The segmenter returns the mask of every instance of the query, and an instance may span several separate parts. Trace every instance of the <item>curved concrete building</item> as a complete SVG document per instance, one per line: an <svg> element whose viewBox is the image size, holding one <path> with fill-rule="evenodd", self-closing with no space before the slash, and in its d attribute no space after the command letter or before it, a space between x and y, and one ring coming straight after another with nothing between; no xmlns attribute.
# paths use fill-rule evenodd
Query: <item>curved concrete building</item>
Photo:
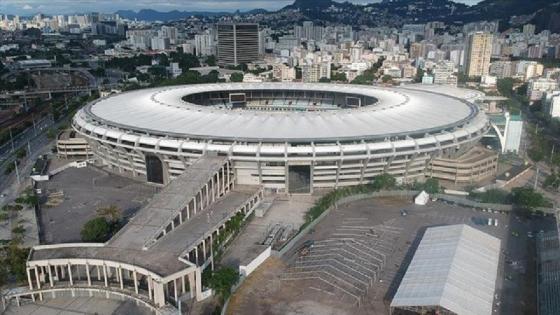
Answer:
<svg viewBox="0 0 560 315"><path fill-rule="evenodd" d="M115 95L92 102L78 112L73 121L74 129L88 139L98 160L116 171L145 178L150 183L165 184L182 173L194 160L207 153L227 157L232 163L238 184L247 185L262 185L267 189L293 193L311 193L313 189L361 184L384 172L389 173L404 181L409 181L425 176L431 160L435 158L455 158L466 152L487 132L489 125L486 115L475 105L463 99L438 92L412 89L330 84L272 83L238 83L234 84L208 84L166 87L133 91Z"/></svg>

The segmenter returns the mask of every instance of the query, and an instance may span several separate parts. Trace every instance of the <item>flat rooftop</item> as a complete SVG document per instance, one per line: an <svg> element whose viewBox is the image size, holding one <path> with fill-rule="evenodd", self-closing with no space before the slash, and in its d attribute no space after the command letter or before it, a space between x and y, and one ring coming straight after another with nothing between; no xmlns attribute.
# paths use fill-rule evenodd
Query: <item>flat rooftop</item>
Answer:
<svg viewBox="0 0 560 315"><path fill-rule="evenodd" d="M136 248L141 249L160 232L167 226L190 201L196 194L210 179L213 174L219 171L226 161L226 157L205 157L197 160L185 170L185 172L173 180L158 193L154 195L151 201L136 214L125 227L114 236L109 242L110 246L124 248Z"/></svg>
<svg viewBox="0 0 560 315"><path fill-rule="evenodd" d="M133 264L147 269L160 275L165 276L183 270L186 265L177 259L184 251L194 247L203 237L216 229L228 219L234 215L235 211L261 188L257 186L238 186L208 208L198 213L189 220L170 232L149 249L142 250L143 242L134 242L134 237L142 238L144 234L141 226L124 226L127 230L123 233L118 233L104 247L73 247L33 250L29 260L38 260L72 258L101 259Z"/></svg>

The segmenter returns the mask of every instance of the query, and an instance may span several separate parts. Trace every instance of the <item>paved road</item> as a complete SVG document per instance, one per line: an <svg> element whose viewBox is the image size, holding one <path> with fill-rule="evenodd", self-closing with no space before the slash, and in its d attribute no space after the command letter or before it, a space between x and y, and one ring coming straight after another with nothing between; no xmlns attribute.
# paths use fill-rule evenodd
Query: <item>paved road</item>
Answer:
<svg viewBox="0 0 560 315"><path fill-rule="evenodd" d="M13 141L9 141L0 146L0 163L4 162L12 153L22 147L27 145L28 142L33 140L37 136L48 129L55 124L52 115L48 115L35 122L35 125L29 127L22 132L18 134L13 136Z"/></svg>
<svg viewBox="0 0 560 315"><path fill-rule="evenodd" d="M20 141L14 141L14 145L15 151L11 151L5 152L0 156L0 197L0 206L10 202L17 197L27 182L26 180L31 172L34 163L39 156L43 154L49 153L51 148L54 144L55 140L49 140L47 136L47 132L50 127L56 129L67 122L67 120L62 120L53 124L51 120L47 120L40 126L36 126L37 134L35 134L32 126L30 131L25 132L25 138L21 138ZM15 152L22 147L29 151L27 156L21 160L18 166L18 172L20 176L20 183L18 183L16 172L14 171L7 175L3 173L7 166L16 160Z"/></svg>

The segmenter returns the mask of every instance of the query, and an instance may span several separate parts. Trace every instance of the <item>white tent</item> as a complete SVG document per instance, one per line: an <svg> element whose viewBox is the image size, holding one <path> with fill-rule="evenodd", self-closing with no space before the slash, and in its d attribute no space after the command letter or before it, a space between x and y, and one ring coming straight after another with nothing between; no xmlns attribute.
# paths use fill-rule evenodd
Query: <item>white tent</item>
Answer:
<svg viewBox="0 0 560 315"><path fill-rule="evenodd" d="M499 239L467 225L451 225L428 228L423 237L391 303L391 308L410 309L425 309L442 307L457 315L491 315L496 283L501 243Z"/></svg>
<svg viewBox="0 0 560 315"><path fill-rule="evenodd" d="M415 204L420 205L426 205L429 200L429 195L427 192L423 191L417 195L414 200Z"/></svg>

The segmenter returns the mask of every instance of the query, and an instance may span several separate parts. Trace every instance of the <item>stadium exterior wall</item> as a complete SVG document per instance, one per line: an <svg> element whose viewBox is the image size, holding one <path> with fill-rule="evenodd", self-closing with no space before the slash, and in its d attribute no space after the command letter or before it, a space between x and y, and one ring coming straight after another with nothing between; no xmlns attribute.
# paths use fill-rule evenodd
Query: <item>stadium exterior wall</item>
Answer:
<svg viewBox="0 0 560 315"><path fill-rule="evenodd" d="M457 158L473 148L490 127L485 114L478 111L468 120L449 129L433 130L419 137L406 135L373 139L345 139L329 141L289 142L265 141L232 141L217 139L198 139L157 134L148 131L128 130L120 126L97 122L94 132L84 126L92 121L87 110L82 109L73 119L73 128L87 139L97 160L118 173L126 173L135 177L146 177L146 155L156 155L163 164L164 184L181 174L192 162L202 155L210 153L228 157L233 163L238 183L252 185L261 184L266 188L280 191L288 191L289 175L289 167L295 165L308 165L310 170L311 191L315 188L329 188L354 185L366 183L381 173L390 173L403 182L409 182L429 175L428 167L433 158Z"/></svg>

